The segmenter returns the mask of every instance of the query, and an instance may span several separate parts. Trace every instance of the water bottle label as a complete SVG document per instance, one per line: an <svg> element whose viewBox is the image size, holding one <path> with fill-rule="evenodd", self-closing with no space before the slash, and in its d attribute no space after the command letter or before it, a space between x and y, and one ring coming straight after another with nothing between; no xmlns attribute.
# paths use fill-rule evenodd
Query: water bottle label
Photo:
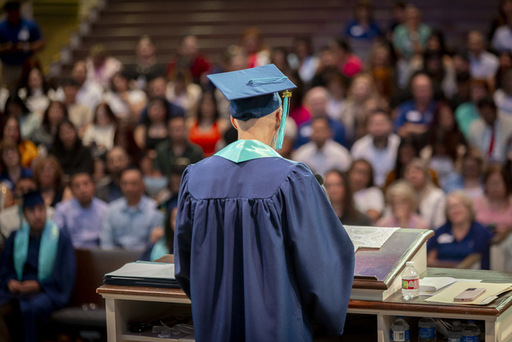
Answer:
<svg viewBox="0 0 512 342"><path fill-rule="evenodd" d="M402 342L409 341L409 330L404 330L406 331L392 331L391 337L392 341L397 342Z"/></svg>
<svg viewBox="0 0 512 342"><path fill-rule="evenodd" d="M459 338L449 337L448 340L448 342L460 342L462 341L461 338Z"/></svg>
<svg viewBox="0 0 512 342"><path fill-rule="evenodd" d="M419 280L418 278L416 279L403 279L402 282L402 289L409 290L415 290L419 289Z"/></svg>
<svg viewBox="0 0 512 342"><path fill-rule="evenodd" d="M462 338L462 342L480 342L480 335L476 335L478 336L463 336Z"/></svg>
<svg viewBox="0 0 512 342"><path fill-rule="evenodd" d="M428 328L424 327L420 327L419 330L419 338L425 338L427 339L436 337L436 328L434 327Z"/></svg>

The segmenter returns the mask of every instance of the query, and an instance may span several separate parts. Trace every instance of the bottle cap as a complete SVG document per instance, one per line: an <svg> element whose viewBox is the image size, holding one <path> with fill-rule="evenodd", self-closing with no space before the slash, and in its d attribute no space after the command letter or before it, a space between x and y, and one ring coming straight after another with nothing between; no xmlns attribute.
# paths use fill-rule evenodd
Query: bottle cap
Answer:
<svg viewBox="0 0 512 342"><path fill-rule="evenodd" d="M406 261L406 266L414 266L414 262L412 261L408 261L407 263Z"/></svg>

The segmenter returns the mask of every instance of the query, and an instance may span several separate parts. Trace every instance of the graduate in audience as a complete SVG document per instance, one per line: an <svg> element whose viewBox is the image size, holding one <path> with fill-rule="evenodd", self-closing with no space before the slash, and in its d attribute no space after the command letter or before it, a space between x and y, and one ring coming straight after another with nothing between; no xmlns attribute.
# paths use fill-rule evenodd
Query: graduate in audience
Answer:
<svg viewBox="0 0 512 342"><path fill-rule="evenodd" d="M0 275L0 336L17 341L38 341L45 325L52 312L63 307L68 303L73 289L76 269L75 260L75 253L70 239L65 231L60 231L57 225L47 218L45 205L40 193L36 191L23 195L23 214L26 220L19 231L14 232L6 242L1 260Z"/></svg>
<svg viewBox="0 0 512 342"><path fill-rule="evenodd" d="M176 279L191 301L196 341L314 341L311 320L315 320L327 335L342 335L354 272L355 258L351 241L315 177L304 164L292 162L281 157L276 151L281 147L288 108L288 99L283 103L278 92L296 87L273 65L233 72L210 75L210 79L230 101L231 122L238 131L238 140L211 157L188 167L183 175L179 196L174 248Z"/></svg>

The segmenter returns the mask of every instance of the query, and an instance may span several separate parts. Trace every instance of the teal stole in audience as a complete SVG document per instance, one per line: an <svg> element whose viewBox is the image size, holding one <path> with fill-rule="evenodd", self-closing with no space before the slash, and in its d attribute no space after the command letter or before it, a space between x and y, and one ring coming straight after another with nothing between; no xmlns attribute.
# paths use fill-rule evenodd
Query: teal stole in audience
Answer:
<svg viewBox="0 0 512 342"><path fill-rule="evenodd" d="M169 254L170 252L166 244L166 239L165 235L157 241L154 245L152 249L150 257L150 261L153 261L162 257L165 255Z"/></svg>
<svg viewBox="0 0 512 342"><path fill-rule="evenodd" d="M52 221L47 219L41 236L38 263L38 280L43 281L49 279L52 274L57 254L59 237L60 233L58 226ZM16 234L14 240L14 256L13 254L15 272L19 281L23 279L23 273L28 253L30 234L30 228L27 223L23 223L22 227Z"/></svg>
<svg viewBox="0 0 512 342"><path fill-rule="evenodd" d="M237 140L215 154L216 155L224 158L236 163L239 163L259 158L273 157L277 157L282 158L282 156L269 146L257 140Z"/></svg>

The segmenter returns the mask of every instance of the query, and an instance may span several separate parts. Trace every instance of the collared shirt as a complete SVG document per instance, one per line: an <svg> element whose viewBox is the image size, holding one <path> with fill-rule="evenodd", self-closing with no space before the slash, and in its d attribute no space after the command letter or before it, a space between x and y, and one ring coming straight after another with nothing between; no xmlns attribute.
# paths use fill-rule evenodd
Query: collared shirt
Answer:
<svg viewBox="0 0 512 342"><path fill-rule="evenodd" d="M470 73L473 78L486 80L491 77L495 75L498 69L499 65L499 61L498 57L491 53L486 51L483 51L478 58L474 54L470 52L468 53L470 64Z"/></svg>
<svg viewBox="0 0 512 342"><path fill-rule="evenodd" d="M333 140L328 140L322 148L318 149L316 143L310 142L300 147L294 154L294 160L305 163L313 172L324 176L326 172L334 168L339 169L342 171L346 171L350 166L352 161L352 157L347 149Z"/></svg>
<svg viewBox="0 0 512 342"><path fill-rule="evenodd" d="M504 25L498 28L497 28L493 36L492 43L493 47L500 52L509 50L508 51L512 52L512 30L508 25Z"/></svg>
<svg viewBox="0 0 512 342"><path fill-rule="evenodd" d="M494 122L494 137L493 148L491 154L487 156L490 161L500 162L504 162L506 155L505 150L505 146L499 143L500 139L500 131L499 127L500 123L499 119ZM493 130L490 125L486 125L485 127L483 141L483 151L487 153L489 151L492 138Z"/></svg>
<svg viewBox="0 0 512 342"><path fill-rule="evenodd" d="M83 208L77 200L75 199L59 203L56 207L53 219L61 230L66 230L70 236L75 248L88 248L95 247L99 245L100 234L102 222L108 207L106 203L97 198L93 198L91 203L88 208Z"/></svg>
<svg viewBox="0 0 512 342"><path fill-rule="evenodd" d="M137 250L144 250L147 246L152 228L163 226L163 214L156 209L156 202L146 196L142 196L138 204L134 207L130 207L124 197L109 204L103 223L100 241L101 247L106 249L119 248Z"/></svg>
<svg viewBox="0 0 512 342"><path fill-rule="evenodd" d="M398 107L399 115L397 119L395 120L394 125L395 131L406 123L421 124L429 125L432 122L436 105L435 101L431 101L425 111L421 112L417 110L416 104L413 99L408 101L404 102Z"/></svg>

